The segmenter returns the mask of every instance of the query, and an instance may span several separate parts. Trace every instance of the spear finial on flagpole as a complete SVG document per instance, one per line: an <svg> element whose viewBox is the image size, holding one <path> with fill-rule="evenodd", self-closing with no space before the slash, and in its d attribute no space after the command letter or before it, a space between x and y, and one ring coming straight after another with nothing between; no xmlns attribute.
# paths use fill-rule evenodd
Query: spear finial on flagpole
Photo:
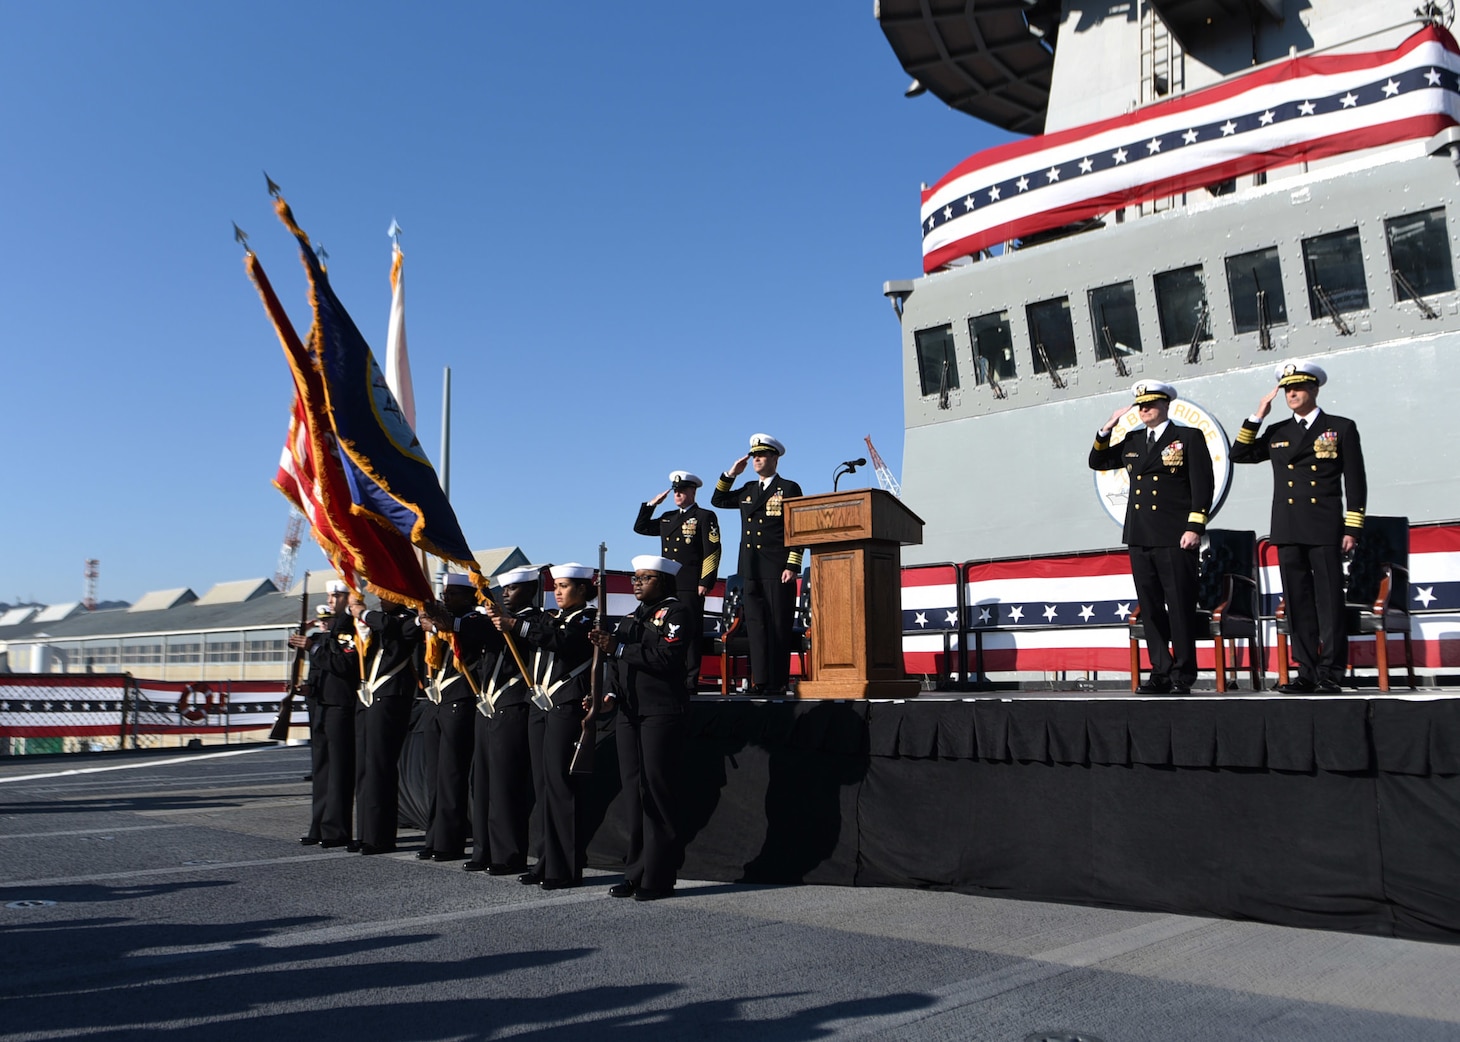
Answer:
<svg viewBox="0 0 1460 1042"><path fill-rule="evenodd" d="M321 264L325 266L329 256L321 241L315 245L315 253Z"/></svg>
<svg viewBox="0 0 1460 1042"><path fill-rule="evenodd" d="M402 229L394 217L386 234L393 240L394 247L399 251L399 243Z"/></svg>
<svg viewBox="0 0 1460 1042"><path fill-rule="evenodd" d="M234 234L234 240L244 247L246 253L252 253L251 248L249 247L247 234L234 222L232 223Z"/></svg>
<svg viewBox="0 0 1460 1042"><path fill-rule="evenodd" d="M281 199L281 189L269 176L265 170L264 172L269 196L277 199Z"/></svg>

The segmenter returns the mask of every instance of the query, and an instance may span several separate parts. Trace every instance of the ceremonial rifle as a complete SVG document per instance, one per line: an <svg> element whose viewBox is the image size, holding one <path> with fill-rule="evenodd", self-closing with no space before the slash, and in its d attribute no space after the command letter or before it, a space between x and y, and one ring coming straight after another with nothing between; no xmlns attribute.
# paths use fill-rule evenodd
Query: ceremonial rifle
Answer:
<svg viewBox="0 0 1460 1042"><path fill-rule="evenodd" d="M294 700L301 683L301 677L304 661L307 655L307 645L296 649L296 654L291 667L288 691L281 703L279 713L269 735L271 741L286 741L292 722L292 715ZM298 634L303 637L307 621L308 599L308 581L309 573L305 572L302 585Z"/></svg>
<svg viewBox="0 0 1460 1042"><path fill-rule="evenodd" d="M593 773L596 745L598 716L602 700L603 676L605 665L602 649L595 645L590 673L589 705L582 721L582 730L571 760L569 770L570 775L589 775ZM606 632L608 595L606 583L606 543L600 543L598 575L599 585L599 606L595 624L600 631Z"/></svg>

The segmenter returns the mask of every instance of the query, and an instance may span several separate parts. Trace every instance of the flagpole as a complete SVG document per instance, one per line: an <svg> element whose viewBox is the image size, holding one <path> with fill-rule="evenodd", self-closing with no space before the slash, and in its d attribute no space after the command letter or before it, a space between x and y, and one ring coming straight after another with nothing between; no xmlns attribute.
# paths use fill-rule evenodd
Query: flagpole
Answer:
<svg viewBox="0 0 1460 1042"><path fill-rule="evenodd" d="M449 503L450 487L450 431L451 409L451 368L444 366L441 441L439 476L443 492ZM443 582L447 567L446 562L442 559L438 573L438 581Z"/></svg>

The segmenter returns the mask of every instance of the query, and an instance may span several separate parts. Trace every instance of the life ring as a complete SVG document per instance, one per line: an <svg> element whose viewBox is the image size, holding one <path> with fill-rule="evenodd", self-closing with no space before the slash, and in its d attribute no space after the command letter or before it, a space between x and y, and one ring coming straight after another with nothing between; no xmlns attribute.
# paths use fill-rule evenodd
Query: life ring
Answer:
<svg viewBox="0 0 1460 1042"><path fill-rule="evenodd" d="M183 689L177 704L177 711L182 719L194 723L204 720L207 715L207 700L210 695L205 685L199 685L199 690L195 691L192 685L186 685ZM203 705L198 707L191 705L195 693L203 698Z"/></svg>

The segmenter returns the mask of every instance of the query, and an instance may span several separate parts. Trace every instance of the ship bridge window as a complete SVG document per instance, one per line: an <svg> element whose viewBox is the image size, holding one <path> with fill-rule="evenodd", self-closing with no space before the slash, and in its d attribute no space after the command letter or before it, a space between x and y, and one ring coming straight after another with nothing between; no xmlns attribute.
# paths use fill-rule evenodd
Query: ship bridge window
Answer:
<svg viewBox="0 0 1460 1042"><path fill-rule="evenodd" d="M951 324L915 331L914 337L919 368L921 392L923 396L942 394L959 387L957 365Z"/></svg>
<svg viewBox="0 0 1460 1042"><path fill-rule="evenodd" d="M1396 301L1403 301L1455 290L1450 243L1443 208L1386 220L1385 225Z"/></svg>
<svg viewBox="0 0 1460 1042"><path fill-rule="evenodd" d="M1159 323L1163 348L1188 347L1200 341L1212 339L1210 316L1205 290L1202 266L1197 265L1156 274L1154 278Z"/></svg>
<svg viewBox="0 0 1460 1042"><path fill-rule="evenodd" d="M996 384L1000 381L1015 378L1017 371L1008 312L1002 311L974 317L969 320L969 332L973 347L976 384Z"/></svg>
<svg viewBox="0 0 1460 1042"><path fill-rule="evenodd" d="M1336 318L1343 313L1366 309L1368 304L1362 247L1357 227L1306 240L1302 244L1309 296L1310 313L1313 319Z"/></svg>
<svg viewBox="0 0 1460 1042"><path fill-rule="evenodd" d="M1052 369L1072 369L1077 363L1075 344L1068 297L1061 297L1026 305L1026 311L1029 327L1034 373L1042 373Z"/></svg>
<svg viewBox="0 0 1460 1042"><path fill-rule="evenodd" d="M1141 352L1142 348L1133 282L1127 281L1121 283L1089 290L1088 297L1097 360L1107 360L1114 354L1122 356Z"/></svg>
<svg viewBox="0 0 1460 1042"><path fill-rule="evenodd" d="M1235 332L1246 333L1271 325L1286 324L1287 319L1278 254L1275 246L1226 258L1225 264Z"/></svg>

